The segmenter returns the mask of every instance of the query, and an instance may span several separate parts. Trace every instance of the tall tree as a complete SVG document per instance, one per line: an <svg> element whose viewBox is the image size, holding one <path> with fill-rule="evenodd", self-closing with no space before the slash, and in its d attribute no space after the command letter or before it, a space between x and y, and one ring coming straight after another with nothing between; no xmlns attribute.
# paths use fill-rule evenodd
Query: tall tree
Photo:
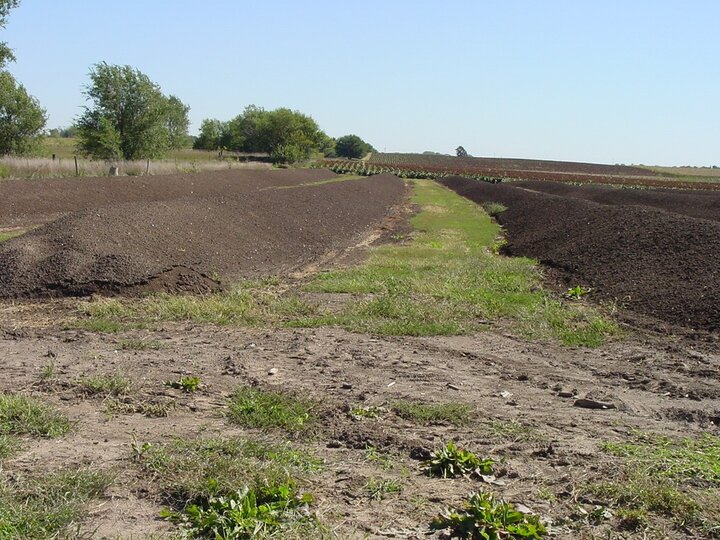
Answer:
<svg viewBox="0 0 720 540"><path fill-rule="evenodd" d="M360 158L370 152L374 151L374 148L369 144L364 141L357 135L352 134L337 138L335 145L335 149L338 156L349 158Z"/></svg>
<svg viewBox="0 0 720 540"><path fill-rule="evenodd" d="M78 133L78 148L83 154L102 159L116 159L123 158L128 160L161 157L170 149L179 148L187 144L188 113L189 108L174 96L166 97L161 91L160 87L140 71L129 66L112 65L102 62L92 67L90 74L91 83L86 87L84 94L92 103L76 121Z"/></svg>

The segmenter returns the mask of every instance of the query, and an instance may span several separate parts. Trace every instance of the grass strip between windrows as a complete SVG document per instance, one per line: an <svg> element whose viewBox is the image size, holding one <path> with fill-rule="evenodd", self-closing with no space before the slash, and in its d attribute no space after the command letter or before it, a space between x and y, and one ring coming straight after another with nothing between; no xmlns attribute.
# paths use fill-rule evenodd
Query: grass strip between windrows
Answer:
<svg viewBox="0 0 720 540"><path fill-rule="evenodd" d="M415 230L407 242L374 248L366 262L357 266L316 274L300 293L288 294L278 279L243 282L226 292L202 296L177 296L161 294L135 300L105 299L84 303L85 316L77 323L89 330L111 332L134 328L144 328L167 321L189 321L224 325L306 327L338 326L354 332L364 332L382 335L455 335L481 331L498 321L509 321L522 336L533 339L554 339L566 345L597 346L618 333L617 325L584 302L557 298L542 289L540 273L536 262L525 258L509 258L497 254L502 230L482 208L431 181L415 181L413 200L422 210L410 220ZM323 306L322 293L342 293L349 298L339 310ZM307 301L302 295L314 294L312 301Z"/></svg>

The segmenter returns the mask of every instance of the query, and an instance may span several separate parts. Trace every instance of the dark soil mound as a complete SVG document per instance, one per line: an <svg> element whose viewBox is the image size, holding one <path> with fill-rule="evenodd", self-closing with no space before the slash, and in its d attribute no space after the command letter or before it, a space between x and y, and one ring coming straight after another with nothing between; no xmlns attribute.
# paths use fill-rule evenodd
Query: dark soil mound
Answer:
<svg viewBox="0 0 720 540"><path fill-rule="evenodd" d="M127 202L144 202L170 200L186 196L209 196L214 194L239 193L261 189L268 186L284 186L324 180L334 177L334 173L327 170L309 169L269 170L237 170L232 170L194 174L165 175L138 177L59 178L38 180L0 180L0 227L10 227L35 226L55 219L61 215L69 212Z"/></svg>
<svg viewBox="0 0 720 540"><path fill-rule="evenodd" d="M401 202L405 193L404 183L396 177L385 175L363 179L313 185L251 190L239 183L228 185L225 194L202 196L195 194L168 200L145 202L130 202L73 212L26 234L0 245L0 296L84 295L96 292L132 292L144 289L203 292L217 288L220 283L242 278L290 271L317 259L331 250L347 246L360 234L387 215L392 206ZM328 176L316 170L316 179Z"/></svg>
<svg viewBox="0 0 720 540"><path fill-rule="evenodd" d="M551 194L593 201L604 205L634 205L655 207L671 212L698 218L720 221L720 194L706 191L671 190L667 189L636 189L620 188L588 184L580 186L556 182L534 181L518 181L511 185Z"/></svg>
<svg viewBox="0 0 720 540"><path fill-rule="evenodd" d="M443 184L475 202L488 201L499 202L509 208L497 217L507 232L509 254L536 258L544 264L560 270L567 286L580 285L594 287L596 296L617 301L628 309L640 314L698 330L720 331L720 227L720 223L667 212L655 208L640 206L609 206L590 201L535 192L510 184L492 184L453 177L442 180Z"/></svg>

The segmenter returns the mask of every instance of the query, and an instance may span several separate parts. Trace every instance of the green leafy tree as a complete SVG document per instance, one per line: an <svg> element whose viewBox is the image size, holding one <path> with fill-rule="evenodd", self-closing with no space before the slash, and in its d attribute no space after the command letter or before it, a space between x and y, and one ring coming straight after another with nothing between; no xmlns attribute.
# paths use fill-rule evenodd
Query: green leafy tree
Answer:
<svg viewBox="0 0 720 540"><path fill-rule="evenodd" d="M6 71L0 71L0 155L11 154L24 154L34 149L46 123L46 112L35 98L29 95L23 86L17 82L11 74Z"/></svg>
<svg viewBox="0 0 720 540"><path fill-rule="evenodd" d="M217 150L221 148L227 148L226 140L227 128L227 123L214 119L206 119L202 121L199 135L195 140L193 144L193 149L208 150Z"/></svg>
<svg viewBox="0 0 720 540"><path fill-rule="evenodd" d="M335 145L335 149L338 156L349 158L360 158L364 156L368 153L374 151L373 147L364 141L357 135L352 134L337 138Z"/></svg>
<svg viewBox="0 0 720 540"><path fill-rule="evenodd" d="M220 147L243 152L262 152L270 154L273 160L280 163L290 163L307 159L316 151L330 151L333 145L331 140L318 126L312 118L299 112L284 108L268 111L251 104L239 115L226 123L215 120L205 120L202 125L200 135L195 143L195 148L216 148Z"/></svg>
<svg viewBox="0 0 720 540"><path fill-rule="evenodd" d="M166 97L161 91L159 86L138 70L128 66L111 65L104 62L95 65L90 73L91 84L86 87L84 94L92 103L76 121L78 136L78 149L83 154L102 159L125 159L129 160L160 157L172 148L180 148L188 144L187 128L189 108L174 96Z"/></svg>

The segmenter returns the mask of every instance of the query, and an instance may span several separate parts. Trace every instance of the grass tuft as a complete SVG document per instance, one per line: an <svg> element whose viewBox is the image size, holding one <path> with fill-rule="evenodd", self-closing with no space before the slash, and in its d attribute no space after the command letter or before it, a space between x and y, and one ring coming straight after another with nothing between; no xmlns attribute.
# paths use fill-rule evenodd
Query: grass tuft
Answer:
<svg viewBox="0 0 720 540"><path fill-rule="evenodd" d="M36 400L28 397L16 395L0 394L0 435L29 435L37 437L44 437L53 438L61 436L69 432L72 426L69 420L55 409Z"/></svg>
<svg viewBox="0 0 720 540"><path fill-rule="evenodd" d="M133 383L131 379L127 376L119 373L113 374L104 374L82 377L76 381L76 385L81 392L89 396L106 397L117 397L125 395L131 390Z"/></svg>
<svg viewBox="0 0 720 540"><path fill-rule="evenodd" d="M305 428L314 421L313 409L315 404L286 393L252 387L240 387L231 395L229 403L229 417L231 421L242 426L265 429L270 428L280 428L289 431L299 431Z"/></svg>
<svg viewBox="0 0 720 540"><path fill-rule="evenodd" d="M20 479L13 482L0 481L0 538L5 539L44 540L51 538L76 538L76 527L87 516L86 505L93 499L102 494L113 479L106 473L84 470L60 472Z"/></svg>
<svg viewBox="0 0 720 540"><path fill-rule="evenodd" d="M423 403L411 401L397 401L392 404L392 409L398 416L421 425L438 424L446 423L458 426L463 426L468 424L474 412L474 407L468 404L452 402L448 403Z"/></svg>

